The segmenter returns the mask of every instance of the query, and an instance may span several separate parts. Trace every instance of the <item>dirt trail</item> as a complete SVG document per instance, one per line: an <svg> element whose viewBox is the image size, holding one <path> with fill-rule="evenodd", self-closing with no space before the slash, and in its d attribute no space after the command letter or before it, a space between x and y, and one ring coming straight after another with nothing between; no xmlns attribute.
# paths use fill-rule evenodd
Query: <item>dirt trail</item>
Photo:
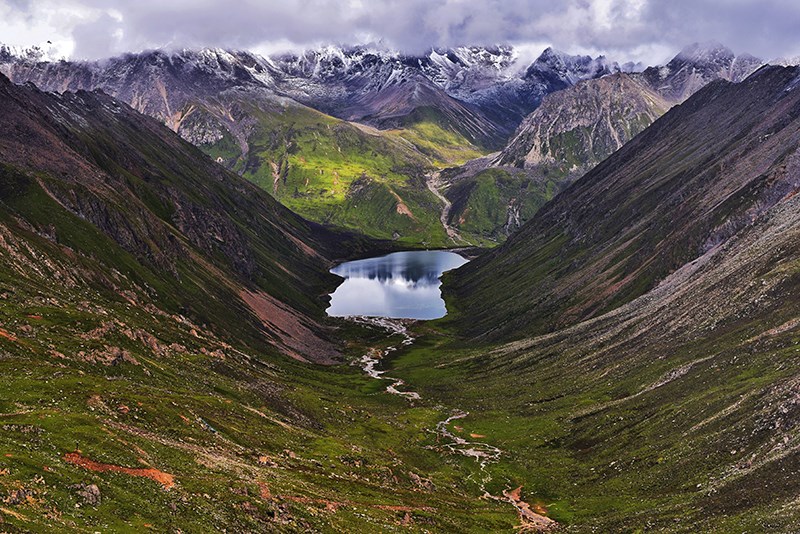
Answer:
<svg viewBox="0 0 800 534"><path fill-rule="evenodd" d="M452 204L441 192L443 185L440 178L440 172L436 171L426 176L426 181L428 189L444 204L440 217L440 221L448 236L456 245L461 244L473 245L464 239L456 229L449 225L448 221L450 212L452 208Z"/></svg>
<svg viewBox="0 0 800 534"><path fill-rule="evenodd" d="M558 527L558 523L542 514L547 512L540 506L532 506L521 499L521 486L513 490L509 489L504 490L502 496L494 496L485 488L493 478L485 469L490 464L498 461L504 453L500 448L480 441L470 441L451 432L448 427L454 421L468 417L470 413L457 409L452 411L450 416L436 424L435 431L439 445L431 448L450 454L457 454L476 460L484 476L479 485L484 498L511 503L517 510L521 524L516 528L524 532L549 532ZM411 391L401 391L396 389L407 385L402 379L384 376L385 372L374 369L386 355L398 349L395 345L382 350L373 348L357 362L370 377L383 380L391 380L392 384L385 389L388 393L403 396L407 398L417 400L421 398L418 393ZM349 317L354 322L384 329L391 335L403 335L401 346L413 345L414 339L403 322L386 318L362 317ZM474 439L487 437L482 435L471 433L470 437Z"/></svg>

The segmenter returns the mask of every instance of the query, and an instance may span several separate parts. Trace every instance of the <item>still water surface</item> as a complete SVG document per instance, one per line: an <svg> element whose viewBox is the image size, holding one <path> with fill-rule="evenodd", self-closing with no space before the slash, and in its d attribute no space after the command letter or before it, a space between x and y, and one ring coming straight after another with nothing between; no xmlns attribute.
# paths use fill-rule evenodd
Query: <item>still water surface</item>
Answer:
<svg viewBox="0 0 800 534"><path fill-rule="evenodd" d="M440 290L442 273L462 265L468 261L456 253L442 251L410 251L389 254L384 256L342 263L330 271L346 279L331 295L331 304L327 311L328 316L369 316L395 318L434 319L445 316L447 312Z"/></svg>

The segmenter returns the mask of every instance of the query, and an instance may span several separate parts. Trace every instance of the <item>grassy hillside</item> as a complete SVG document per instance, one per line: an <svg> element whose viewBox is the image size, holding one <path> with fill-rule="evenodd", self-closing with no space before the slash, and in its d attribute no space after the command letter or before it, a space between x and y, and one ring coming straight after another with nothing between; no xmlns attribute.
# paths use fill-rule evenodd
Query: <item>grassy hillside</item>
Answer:
<svg viewBox="0 0 800 534"><path fill-rule="evenodd" d="M250 532L269 530L385 530L408 524L413 531L511 531L515 520L512 506L480 500L474 485L465 478L473 471L466 462L444 460L434 447L437 439L428 431L445 415L433 405L410 406L405 400L382 394L378 384L350 366L319 368L259 351L240 350L197 323L146 305L105 296L82 281L65 280L52 270L22 278L7 258L24 246L41 258L62 257L44 238L23 234L25 241L10 244L6 232L0 271L0 352L0 385L5 393L0 401L0 492L4 501L0 508L4 529L32 532L93 531L134 532L144 530L198 532L223 529Z"/></svg>
<svg viewBox="0 0 800 534"><path fill-rule="evenodd" d="M198 104L182 123L180 131L210 156L263 188L292 210L313 221L358 231L375 238L393 239L408 246L447 246L449 242L439 220L441 204L425 186L425 176L439 165L459 163L480 155L480 151L460 135L442 127L433 118L426 116L404 128L386 131L338 120L288 100L266 95L225 93L216 105ZM204 137L202 132L214 131L215 135Z"/></svg>
<svg viewBox="0 0 800 534"><path fill-rule="evenodd" d="M393 373L416 386L422 395L456 404L471 414L458 423L504 450L503 460L488 467L494 490L521 485L527 502L537 502L570 532L794 532L800 520L795 484L800 416L795 398L800 368L796 357L800 334L800 189L796 177L799 140L797 69L765 68L740 85L718 83L698 93L538 212L532 221L504 245L445 277L450 316L433 325L428 338L393 361Z"/></svg>
<svg viewBox="0 0 800 534"><path fill-rule="evenodd" d="M523 223L531 218L560 188L558 179L538 179L521 170L510 168L500 168L490 167L465 177L449 178L454 173L458 173L461 169L447 169L441 173L450 184L446 191L446 196L453 203L449 216L449 224L458 229L462 236L475 243L493 245L506 239L509 234L517 230Z"/></svg>
<svg viewBox="0 0 800 534"><path fill-rule="evenodd" d="M500 249L471 262L451 285L457 308L465 313L465 325L471 334L499 339L531 333L543 333L608 312L653 288L670 273L728 239L731 235L790 191L793 184L789 162L800 136L792 107L797 93L777 90L792 81L792 70L764 70L741 85L718 81L704 89L686 103L675 108L543 208Z"/></svg>
<svg viewBox="0 0 800 534"><path fill-rule="evenodd" d="M526 337L512 343L472 348L463 339L432 333L415 348L394 360L392 374L414 385L424 397L457 405L471 414L456 424L506 451L500 462L487 468L493 482L486 488L491 492L522 485L525 500L539 504L569 532L794 532L800 519L795 481L800 413L794 396L800 372L797 355L800 340L800 203L796 195L778 205L730 244L681 269L653 290L614 311L546 335Z"/></svg>

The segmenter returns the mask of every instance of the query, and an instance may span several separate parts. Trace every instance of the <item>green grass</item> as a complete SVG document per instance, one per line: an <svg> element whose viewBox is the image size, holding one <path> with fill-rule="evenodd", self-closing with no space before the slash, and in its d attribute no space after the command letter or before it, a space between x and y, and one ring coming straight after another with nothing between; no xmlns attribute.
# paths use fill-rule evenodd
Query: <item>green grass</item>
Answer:
<svg viewBox="0 0 800 534"><path fill-rule="evenodd" d="M774 507L776 501L766 498L750 507L750 517L737 513L734 520L723 516L723 510L741 510L740 496L730 501L708 492L708 481L717 479L731 461L730 449L737 449L736 458L746 458L759 447L752 440L743 451L738 444L757 427L758 397L748 397L792 376L783 363L793 349L764 352L737 365L724 364L740 352L741 332L733 332L714 341L701 341L684 347L655 367L644 354L626 357L641 365L625 366L624 375L598 379L613 368L612 362L583 373L570 363L571 355L545 357L534 349L511 355L488 356L492 349L464 349L462 342L434 329L426 328L427 334L412 349L392 359L392 373L413 384L424 397L469 411L471 416L458 422L466 433L486 435L485 441L504 449L503 460L486 468L493 479L489 491L522 485L524 496L547 507L550 516L576 532L603 531L632 531L645 524L660 531L681 531L739 532L743 525L776 525L776 531L784 532L792 522ZM644 395L625 399L682 362L711 354L713 359L696 367L684 380L678 380ZM731 495L739 490L746 495L770 474L762 472L752 480L733 481L722 487ZM747 399L739 409L686 435L687 430L741 399ZM586 407L594 407L586 416L574 417ZM624 399L604 409L597 408L615 399ZM777 502L789 502L791 495L776 497Z"/></svg>
<svg viewBox="0 0 800 534"><path fill-rule="evenodd" d="M481 242L495 243L504 241L508 234L516 230L517 226L507 227L510 205L518 211L520 225L530 219L543 204L552 198L558 188L558 181L549 179L539 179L528 176L523 172L513 173L509 170L497 168L488 168L471 177L456 181L446 193L453 204L450 214L450 224L466 235Z"/></svg>
<svg viewBox="0 0 800 534"><path fill-rule="evenodd" d="M425 185L425 174L443 165L459 164L484 154L462 136L443 127L428 112L402 129L382 132L371 128L362 128L301 106L269 102L265 103L235 101L240 110L253 120L254 124L247 136L248 152L245 157L225 128L223 137L214 143L200 145L201 149L214 159L218 159L270 193L287 207L312 221L361 232L378 239L395 239L410 246L447 246L449 241L439 221L441 206ZM365 195L382 197L377 204L359 201L364 195L364 182L373 190ZM397 209L401 203L412 215L407 215L404 208Z"/></svg>

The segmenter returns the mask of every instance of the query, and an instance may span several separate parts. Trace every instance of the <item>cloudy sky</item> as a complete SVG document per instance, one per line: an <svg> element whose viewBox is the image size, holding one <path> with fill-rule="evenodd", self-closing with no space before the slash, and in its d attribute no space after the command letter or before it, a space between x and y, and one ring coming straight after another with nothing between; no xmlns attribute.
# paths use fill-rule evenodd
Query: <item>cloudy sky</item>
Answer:
<svg viewBox="0 0 800 534"><path fill-rule="evenodd" d="M745 51L766 59L800 56L800 0L354 0L0 0L0 42L17 46L43 45L51 49L52 55L92 59L151 48L216 47L249 49L264 53L335 43L383 42L387 46L411 53L431 48L468 44L514 44L535 54L548 45L573 53L604 53L617 60L659 63L690 42L720 41L739 53Z"/></svg>

